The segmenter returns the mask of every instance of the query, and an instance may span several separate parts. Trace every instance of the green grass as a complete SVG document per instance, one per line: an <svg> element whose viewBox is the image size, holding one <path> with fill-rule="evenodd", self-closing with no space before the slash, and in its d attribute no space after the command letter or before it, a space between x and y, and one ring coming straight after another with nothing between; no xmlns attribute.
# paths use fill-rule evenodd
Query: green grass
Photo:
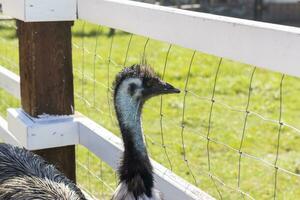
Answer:
<svg viewBox="0 0 300 200"><path fill-rule="evenodd" d="M239 150L245 119L245 111L248 99L249 83L253 67L243 64L223 59L218 76L215 89L215 103L211 114L210 145L210 173L223 182L225 186L215 179L211 179L208 175L207 141L206 136L208 131L212 92L217 69L220 58L202 53L197 51L191 67L186 96L184 90L193 51L176 46L172 46L166 68L165 80L180 88L183 92L178 95L163 96L162 105L162 132L160 124L160 97L154 98L146 104L143 115L143 124L150 156L165 166L172 169L175 173L217 198L230 199L243 199L242 195L238 192L237 181L239 165L239 153L233 149ZM110 90L115 74L122 69L131 35L120 31L112 38L107 36L109 29L78 21L73 28L73 55L76 104L76 110L84 114L118 135L119 131L114 114ZM242 149L243 154L248 154L253 157L242 156L241 163L240 189L246 193L257 199L273 199L275 178L275 168L262 161L274 164L276 157L279 124L280 96L280 82L283 75L257 68L253 78L249 110L271 120L265 120L251 113L248 117ZM117 182L116 174L104 163L99 160L82 147L78 147L78 182L85 188L100 199L108 199ZM299 132L287 126L283 126L280 140L278 166L300 176L300 141ZM300 129L300 102L298 97L300 89L300 80L286 75L283 82L282 122ZM17 66L17 41L14 35L14 30L3 25L0 28L0 55L6 59L0 59L0 64L8 67L17 73L18 69L11 64L11 59ZM279 170L277 182L277 199L296 199L300 197L298 186L300 182L300 178L292 174ZM158 72L162 74L169 45L155 40L149 40L145 50L148 63ZM143 54L147 38L133 35L129 49L126 65L131 65L139 62ZM18 107L18 101L8 98L6 93L1 90L0 95L5 104L1 103L0 108L3 114L8 105ZM182 118L185 111L183 137L185 145L184 150L182 143ZM166 148L167 155L162 144L162 134ZM183 157L185 153L190 169Z"/></svg>

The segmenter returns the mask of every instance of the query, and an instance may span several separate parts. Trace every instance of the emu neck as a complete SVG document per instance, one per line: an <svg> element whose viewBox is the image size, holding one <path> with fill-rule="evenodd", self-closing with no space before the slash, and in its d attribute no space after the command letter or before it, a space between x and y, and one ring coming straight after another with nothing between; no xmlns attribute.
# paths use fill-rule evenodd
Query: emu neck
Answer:
<svg viewBox="0 0 300 200"><path fill-rule="evenodd" d="M145 194L149 197L153 196L152 195L153 181L152 168L143 139L142 131L141 118L141 114L143 103L138 100L134 99L130 96L117 94L115 97L115 106L125 148L123 157L121 165L119 169L120 181L127 185L128 191L132 192L135 197Z"/></svg>
<svg viewBox="0 0 300 200"><path fill-rule="evenodd" d="M117 115L124 143L125 150L129 153L133 153L143 157L147 157L147 151L144 143L141 118L142 104L140 101L131 98L133 97L123 96L121 97L117 96L116 99L116 107Z"/></svg>

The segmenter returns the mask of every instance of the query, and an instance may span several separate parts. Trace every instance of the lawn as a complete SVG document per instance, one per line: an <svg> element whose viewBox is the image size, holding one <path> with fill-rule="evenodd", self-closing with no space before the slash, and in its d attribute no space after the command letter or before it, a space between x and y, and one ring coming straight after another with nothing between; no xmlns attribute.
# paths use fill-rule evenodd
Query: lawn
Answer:
<svg viewBox="0 0 300 200"><path fill-rule="evenodd" d="M143 123L149 154L157 161L172 170L177 174L218 199L248 199L238 191L242 191L256 199L273 199L275 180L275 161L279 169L277 175L277 199L296 199L300 197L298 186L300 182L300 102L299 98L300 84L300 79L285 75L281 86L282 74L272 72L250 66L199 52L195 52L177 46L118 31L113 37L109 37L109 29L80 21L73 26L73 53L75 100L76 110L84 114L118 135L119 133L112 104L111 86L117 72L123 68L124 64L128 66L140 62L141 58L145 55L149 64L162 75L165 69L164 79L182 90L182 94L154 98L145 105L143 116ZM82 147L77 147L77 171L79 184L100 199L109 199L117 183L117 175L106 165ZM18 73L18 62L17 41L13 22L0 22L0 64ZM1 113L5 114L6 108L19 106L19 102L1 90ZM280 112L281 120L284 124L279 131ZM207 137L209 133L210 142L207 149ZM250 89L250 82L253 73Z"/></svg>

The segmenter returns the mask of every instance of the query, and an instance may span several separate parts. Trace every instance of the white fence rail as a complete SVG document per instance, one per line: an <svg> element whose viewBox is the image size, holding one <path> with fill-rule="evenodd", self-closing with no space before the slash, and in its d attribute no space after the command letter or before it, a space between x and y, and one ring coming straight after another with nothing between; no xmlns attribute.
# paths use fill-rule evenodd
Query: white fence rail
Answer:
<svg viewBox="0 0 300 200"><path fill-rule="evenodd" d="M13 96L19 99L20 97L20 80L19 76L10 71L5 68L1 66L0 67L0 87L9 93ZM21 146L19 142L13 134L8 130L8 126L7 122L4 118L0 116L0 138L3 139L4 142L18 146Z"/></svg>
<svg viewBox="0 0 300 200"><path fill-rule="evenodd" d="M30 121L30 127L35 130L45 130L45 126L49 126L50 130L45 132L53 131L52 122L62 124L66 123L65 117L54 120L52 116L48 124L43 118L40 128L38 127L38 123L42 120L31 118L18 109L16 110L10 110L9 113L16 113L14 120L10 115L10 130L8 127L7 121L0 116L0 137L7 143L19 146L23 146L28 149L37 150L36 145L46 148L50 141L59 144L66 139L68 140L75 141L74 144L80 144L84 146L109 165L116 170L123 151L122 140L112 133L98 124L89 119L78 114L74 118L74 120L77 124L77 128L75 131L73 126L66 126L61 129L56 127L55 131L59 133L60 129L67 133L71 132L74 134L57 134L58 138L51 134L43 134L43 137L38 138L39 144L36 144L36 139L34 137L38 137L39 133L35 133L33 138L31 132L24 133L11 133L20 130L17 128L22 122L22 129L29 131L30 129L25 127L26 121ZM207 194L191 184L182 179L166 168L152 160L154 170L155 184L164 195L166 199L179 200L187 200L214 199ZM6 70L6 69L0 66L0 88L1 88L14 95L15 94L19 94L20 88L18 83L19 77L15 74ZM17 134L23 140L18 140L14 134ZM7 83L12 83L8 88ZM6 81L7 82L1 81L1 79Z"/></svg>
<svg viewBox="0 0 300 200"><path fill-rule="evenodd" d="M300 48L300 28L272 24L207 14L188 11L170 8L130 1L116 0L78 0L78 17L96 24L103 25L155 39L210 54L230 59L255 66L262 67L294 76L300 76L299 56Z"/></svg>
<svg viewBox="0 0 300 200"><path fill-rule="evenodd" d="M6 143L7 143L17 146L21 146L17 139L14 136L8 129L8 125L6 120L2 117L0 115L0 139L1 139Z"/></svg>
<svg viewBox="0 0 300 200"><path fill-rule="evenodd" d="M9 93L13 96L18 99L20 99L20 80L19 76L10 71L5 68L1 66L0 67L0 86Z"/></svg>

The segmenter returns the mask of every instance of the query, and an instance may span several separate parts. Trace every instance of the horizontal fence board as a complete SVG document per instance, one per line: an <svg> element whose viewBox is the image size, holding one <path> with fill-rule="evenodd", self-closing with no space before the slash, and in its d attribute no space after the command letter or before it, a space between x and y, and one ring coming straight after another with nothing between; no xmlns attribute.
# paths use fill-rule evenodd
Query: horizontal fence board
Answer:
<svg viewBox="0 0 300 200"><path fill-rule="evenodd" d="M48 1L42 0L0 0L3 6L3 13L11 16L17 19L28 22L54 21L71 21L76 20L77 16L76 15L76 10L77 0L52 0Z"/></svg>
<svg viewBox="0 0 300 200"><path fill-rule="evenodd" d="M251 21L202 13L188 11L131 1L115 0L78 0L78 18L94 23L107 26L162 41L221 57L264 68L294 76L300 76L300 63L299 59L300 45L300 28Z"/></svg>
<svg viewBox="0 0 300 200"><path fill-rule="evenodd" d="M79 140L78 133L78 124L74 115L65 116L61 115L49 115L39 116L39 118L34 118L25 113L23 109L17 108L10 108L6 110L8 114L7 118L8 126L8 130L13 133L18 140L26 149L31 150L36 150L47 149L72 145L77 145Z"/></svg>
<svg viewBox="0 0 300 200"><path fill-rule="evenodd" d="M16 98L19 99L20 99L20 80L19 76L15 74L7 69L1 66L0 67L0 88L4 89L5 90Z"/></svg>
<svg viewBox="0 0 300 200"><path fill-rule="evenodd" d="M8 15L17 19L24 19L25 17L25 8L24 10L25 5L25 1L19 0L0 0L1 6L2 4L2 9L6 15Z"/></svg>
<svg viewBox="0 0 300 200"><path fill-rule="evenodd" d="M20 144L13 134L9 132L8 127L7 121L3 118L0 115L0 139L4 141L3 142L17 146L21 146Z"/></svg>
<svg viewBox="0 0 300 200"><path fill-rule="evenodd" d="M4 89L4 90L12 95L18 99L20 99L20 80L19 76L1 66L0 67L0 88ZM4 118L0 116L0 137L3 141L3 142L11 144L17 146L21 146L20 143L12 133L8 130L8 126L7 122Z"/></svg>
<svg viewBox="0 0 300 200"><path fill-rule="evenodd" d="M123 150L123 146L120 138L115 135L96 123L91 120L84 118L85 119L80 119L79 132L80 143L109 165L115 170L117 169ZM154 170L155 185L164 195L165 199L180 200L209 200L214 199L206 193L202 191L198 188L190 184L181 178L176 175L166 168L156 162L151 160Z"/></svg>

